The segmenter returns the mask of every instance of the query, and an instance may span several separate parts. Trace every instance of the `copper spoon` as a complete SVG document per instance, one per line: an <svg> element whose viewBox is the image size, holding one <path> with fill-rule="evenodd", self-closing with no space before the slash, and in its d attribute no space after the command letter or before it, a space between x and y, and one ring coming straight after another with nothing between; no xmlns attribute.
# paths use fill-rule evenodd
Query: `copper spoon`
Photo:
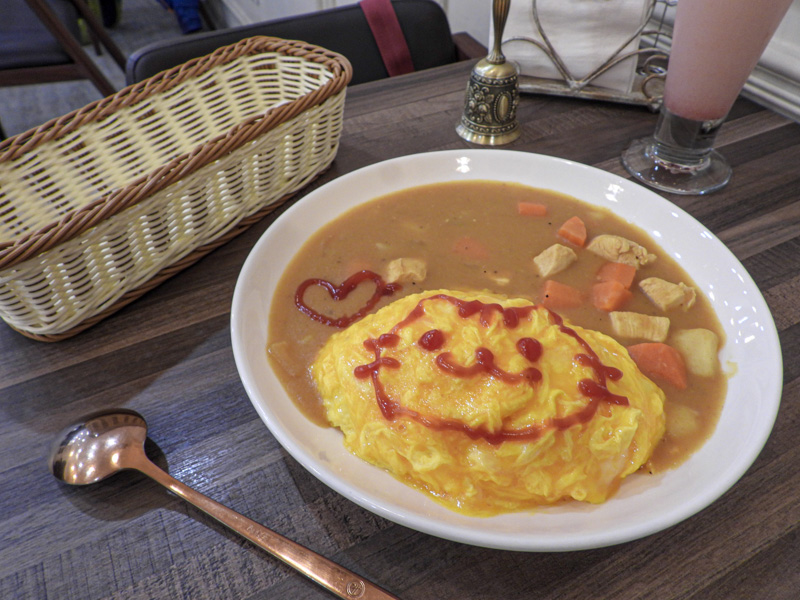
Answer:
<svg viewBox="0 0 800 600"><path fill-rule="evenodd" d="M172 492L340 597L349 600L375 600L398 599L377 586L335 563L218 503L175 479L151 462L145 454L144 445L147 435L147 427L144 418L133 410L113 409L93 414L64 430L56 440L52 448L49 461L50 470L57 479L72 485L85 485L97 482L125 469L135 469L148 476Z"/></svg>

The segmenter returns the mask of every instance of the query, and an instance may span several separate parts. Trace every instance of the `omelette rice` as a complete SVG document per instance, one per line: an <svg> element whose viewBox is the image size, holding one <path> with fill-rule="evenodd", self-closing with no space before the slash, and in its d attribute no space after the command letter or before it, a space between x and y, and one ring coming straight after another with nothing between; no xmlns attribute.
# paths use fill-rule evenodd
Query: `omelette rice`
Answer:
<svg viewBox="0 0 800 600"><path fill-rule="evenodd" d="M624 347L607 335L573 325L549 310L525 300L489 293L434 290L401 298L332 335L311 366L312 376L320 393L329 422L342 430L347 449L458 512L480 516L523 510L571 499L593 503L603 502L615 492L623 478L643 467L665 432L664 392L640 372Z"/></svg>

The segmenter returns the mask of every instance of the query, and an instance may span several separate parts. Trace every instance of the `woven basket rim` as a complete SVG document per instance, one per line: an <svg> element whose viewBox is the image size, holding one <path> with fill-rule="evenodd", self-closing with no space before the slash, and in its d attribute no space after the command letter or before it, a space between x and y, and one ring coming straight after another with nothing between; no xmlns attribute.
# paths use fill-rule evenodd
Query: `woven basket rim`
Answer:
<svg viewBox="0 0 800 600"><path fill-rule="evenodd" d="M317 88L291 101L273 108L237 124L228 131L161 166L153 172L143 175L121 188L113 190L91 203L65 214L62 218L10 242L0 243L0 270L12 267L78 236L99 222L124 210L205 165L236 149L343 90L352 78L352 66L344 56L321 47L299 41L263 36L254 36L220 48L208 55L193 59L119 91L32 130L17 135L0 144L0 163L13 160L52 140L68 134L86 124L102 120L120 108L134 105L156 94L165 92L218 66L228 64L242 57L271 52L297 57L324 65L334 76Z"/></svg>

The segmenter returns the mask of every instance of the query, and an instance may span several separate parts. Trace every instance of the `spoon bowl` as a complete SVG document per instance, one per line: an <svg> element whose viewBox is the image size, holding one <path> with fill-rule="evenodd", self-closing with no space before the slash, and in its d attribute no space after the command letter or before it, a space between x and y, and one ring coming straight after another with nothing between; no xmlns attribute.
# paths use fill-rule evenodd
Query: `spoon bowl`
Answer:
<svg viewBox="0 0 800 600"><path fill-rule="evenodd" d="M49 464L51 472L56 478L72 485L87 485L101 481L123 469L122 464L129 464L128 454L142 452L147 435L146 421L137 412L121 409L112 412L105 411L87 416L80 422L64 429L54 442L51 450Z"/></svg>
<svg viewBox="0 0 800 600"><path fill-rule="evenodd" d="M144 452L144 444L147 438L147 427L144 418L133 410L115 409L92 414L63 430L53 443L49 459L50 472L58 479L70 485L86 485L98 482L122 470L131 469L140 471L207 514L340 597L347 599L379 600L398 599L379 587L335 563L222 505L173 478L149 460Z"/></svg>

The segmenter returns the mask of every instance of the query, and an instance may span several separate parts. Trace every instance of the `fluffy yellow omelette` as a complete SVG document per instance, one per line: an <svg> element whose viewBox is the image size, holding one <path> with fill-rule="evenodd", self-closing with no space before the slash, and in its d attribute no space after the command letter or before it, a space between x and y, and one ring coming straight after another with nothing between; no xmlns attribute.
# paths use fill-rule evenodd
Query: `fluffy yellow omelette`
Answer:
<svg viewBox="0 0 800 600"><path fill-rule="evenodd" d="M401 481L427 493L446 506L461 513L482 516L529 509L570 499L595 503L605 502L616 490L621 480L644 465L665 432L664 393L640 372L623 347L609 336L570 324L556 314L525 299L512 299L490 293L437 290L403 297L330 337L310 368L330 423L343 432L345 445L352 453L392 474Z"/></svg>

